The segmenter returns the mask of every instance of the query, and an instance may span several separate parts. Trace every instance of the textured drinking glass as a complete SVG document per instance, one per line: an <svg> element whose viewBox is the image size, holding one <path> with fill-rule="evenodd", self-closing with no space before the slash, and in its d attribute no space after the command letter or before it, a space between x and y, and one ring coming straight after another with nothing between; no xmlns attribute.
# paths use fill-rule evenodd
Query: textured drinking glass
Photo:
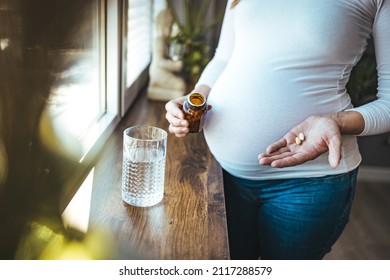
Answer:
<svg viewBox="0 0 390 280"><path fill-rule="evenodd" d="M167 133L162 129L151 126L136 126L125 129L124 133L123 146L122 186L122 199L127 203L134 206L143 207L153 206L162 200L164 192L164 185L166 154Z"/></svg>

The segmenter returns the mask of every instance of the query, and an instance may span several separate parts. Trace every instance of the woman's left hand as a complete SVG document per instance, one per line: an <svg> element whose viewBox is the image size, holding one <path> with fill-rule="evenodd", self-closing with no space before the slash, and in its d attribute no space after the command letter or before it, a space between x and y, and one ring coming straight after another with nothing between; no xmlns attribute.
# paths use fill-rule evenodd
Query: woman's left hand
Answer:
<svg viewBox="0 0 390 280"><path fill-rule="evenodd" d="M258 156L259 163L263 165L268 165L279 168L298 165L314 159L324 153L329 152L328 160L331 167L336 169L339 164L341 156L341 135L339 125L333 118L325 116L311 116L288 132L284 137L269 146L266 151ZM304 140L299 144L296 141L296 137L298 137L301 132L304 136Z"/></svg>

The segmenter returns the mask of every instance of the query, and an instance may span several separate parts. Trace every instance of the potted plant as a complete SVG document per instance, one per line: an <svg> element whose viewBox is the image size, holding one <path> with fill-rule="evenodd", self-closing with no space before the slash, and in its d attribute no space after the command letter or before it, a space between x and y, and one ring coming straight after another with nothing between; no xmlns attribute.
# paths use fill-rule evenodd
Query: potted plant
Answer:
<svg viewBox="0 0 390 280"><path fill-rule="evenodd" d="M169 58L170 58L174 61L176 61L183 60L185 51L186 49L186 45L188 44L187 39L181 31L180 31L178 26L176 22L175 22L172 27L171 33L168 39L169 41Z"/></svg>
<svg viewBox="0 0 390 280"><path fill-rule="evenodd" d="M355 106L359 106L374 100L376 99L377 83L377 75L375 55L373 46L371 40L367 49L360 60L353 69L351 73L350 79L347 85L347 90L350 95L352 102Z"/></svg>
<svg viewBox="0 0 390 280"><path fill-rule="evenodd" d="M170 45L170 57L173 59L182 59L184 63L184 71L189 87L193 86L199 78L202 71L209 61L210 59L210 47L205 41L207 33L220 22L223 15L223 11L217 15L214 19L209 22L205 22L205 15L212 1L205 1L183 0L182 2L181 18L174 4L174 0L167 0L168 7L172 12L174 19L174 23L169 41Z"/></svg>

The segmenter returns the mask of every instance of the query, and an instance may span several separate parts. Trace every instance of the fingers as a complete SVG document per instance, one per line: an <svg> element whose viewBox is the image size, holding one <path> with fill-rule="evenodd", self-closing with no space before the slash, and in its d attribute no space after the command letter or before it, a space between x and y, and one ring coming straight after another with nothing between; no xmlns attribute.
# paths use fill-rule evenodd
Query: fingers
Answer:
<svg viewBox="0 0 390 280"><path fill-rule="evenodd" d="M306 162L313 159L313 158L310 154L306 153L295 153L295 154L276 160L270 164L272 165L270 166L280 168L298 165Z"/></svg>
<svg viewBox="0 0 390 280"><path fill-rule="evenodd" d="M184 96L170 101L167 104L166 102L165 108L167 112L168 113L175 117L180 119L184 119L184 115L181 109L180 108L183 104L186 99L186 97Z"/></svg>
<svg viewBox="0 0 390 280"><path fill-rule="evenodd" d="M328 159L329 163L332 168L337 168L340 162L341 156L341 148L342 142L341 137L335 136L330 141L328 146L329 148L329 152Z"/></svg>
<svg viewBox="0 0 390 280"><path fill-rule="evenodd" d="M266 149L266 153L270 154L277 151L277 150L282 149L282 148L287 146L287 140L284 138L281 139L276 142L272 144Z"/></svg>
<svg viewBox="0 0 390 280"><path fill-rule="evenodd" d="M340 135L336 135L329 141L327 149L326 148L320 151L309 146L301 146L297 150L287 147L283 147L271 153L264 153L259 155L258 158L260 164L280 168L298 165L317 158L321 154L327 151L329 152L328 157L329 165L333 168L337 168L340 162L341 156L341 149L342 141Z"/></svg>
<svg viewBox="0 0 390 280"><path fill-rule="evenodd" d="M276 142L272 144L266 149L266 153L260 154L258 157L259 163L263 165L268 165L273 167L280 168L298 165L315 158L316 156L313 149L311 149L306 143L301 146L295 142L296 134L289 132L282 138Z"/></svg>
<svg viewBox="0 0 390 280"><path fill-rule="evenodd" d="M167 103L166 102L165 108L167 112L165 116L165 117L168 121L170 124L168 129L170 133L176 134L174 135L178 137L183 137L187 135L189 131L189 122L185 119L184 114L181 108L182 108L183 104L187 98L187 96L183 96L174 100L172 100ZM208 105L208 110L212 109L212 105Z"/></svg>
<svg viewBox="0 0 390 280"><path fill-rule="evenodd" d="M262 153L258 155L258 159L260 162L260 164L263 164L263 162L267 162L273 158L273 157L278 156L284 153L290 152L289 148L287 147L283 147L277 151L270 153L272 154L266 153Z"/></svg>
<svg viewBox="0 0 390 280"><path fill-rule="evenodd" d="M171 125L169 125L169 129L168 127L169 132L174 134L178 137L182 137L186 136L189 131L188 127L184 127L180 126L178 127Z"/></svg>
<svg viewBox="0 0 390 280"><path fill-rule="evenodd" d="M292 153L287 145L288 145L287 140L286 138L282 138L268 147L267 146L266 153L262 153L258 155L258 159L260 164L263 165L267 165L274 166L273 163L278 160L282 159L288 156L292 156L293 153Z"/></svg>
<svg viewBox="0 0 390 280"><path fill-rule="evenodd" d="M296 135L290 131L282 138L269 146L266 150L266 153L270 154L282 149L285 147L286 147L292 143L295 143L295 139Z"/></svg>
<svg viewBox="0 0 390 280"><path fill-rule="evenodd" d="M168 102L165 106L167 112L165 116L169 123L170 123L169 128L168 127L169 132L174 134L178 137L182 137L186 136L189 130L188 127L189 123L186 119L185 121L184 114L180 108L186 98L187 97L182 97Z"/></svg>
<svg viewBox="0 0 390 280"><path fill-rule="evenodd" d="M177 127L187 127L188 125L188 121L183 118L185 117L181 118L177 117L168 112L167 112L165 116L168 121L172 126Z"/></svg>
<svg viewBox="0 0 390 280"><path fill-rule="evenodd" d="M258 156L259 162L262 165L269 165L273 166L273 163L279 160L284 159L287 157L290 157L294 155L294 153L289 151L286 151L282 152L277 152L270 155L271 154L261 154Z"/></svg>
<svg viewBox="0 0 390 280"><path fill-rule="evenodd" d="M258 155L259 163L276 167L284 167L298 165L314 159L327 152L329 164L332 168L337 168L340 162L342 141L339 126L333 119L325 117L310 117L294 128L279 140L268 147L265 154Z"/></svg>
<svg viewBox="0 0 390 280"><path fill-rule="evenodd" d="M306 153L286 152L275 155L271 155L260 160L260 164L267 165L269 165L273 167L280 168L298 165L313 159L313 158L310 154Z"/></svg>

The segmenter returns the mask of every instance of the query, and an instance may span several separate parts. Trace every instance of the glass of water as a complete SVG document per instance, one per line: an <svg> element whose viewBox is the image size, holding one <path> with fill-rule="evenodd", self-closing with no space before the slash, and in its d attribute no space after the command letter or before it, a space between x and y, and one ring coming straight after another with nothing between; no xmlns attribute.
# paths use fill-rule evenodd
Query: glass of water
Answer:
<svg viewBox="0 0 390 280"><path fill-rule="evenodd" d="M151 126L134 126L124 130L123 149L122 184L122 199L128 204L133 206L144 207L152 206L158 203L163 199L164 191L165 166L166 158L167 131Z"/></svg>

